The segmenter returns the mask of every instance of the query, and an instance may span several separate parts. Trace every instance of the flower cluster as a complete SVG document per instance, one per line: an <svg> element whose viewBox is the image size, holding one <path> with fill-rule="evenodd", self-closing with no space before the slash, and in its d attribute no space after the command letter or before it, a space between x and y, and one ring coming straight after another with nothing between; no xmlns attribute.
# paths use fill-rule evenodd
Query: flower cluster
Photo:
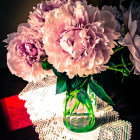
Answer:
<svg viewBox="0 0 140 140"><path fill-rule="evenodd" d="M14 74L30 82L32 81L35 82L42 79L47 75L51 76L54 75L53 70L51 69L44 70L42 67L42 62L44 58L47 58L47 63L51 64L54 69L61 73L66 73L70 79L77 75L81 77L96 74L106 70L109 66L107 64L114 52L115 44L114 40L118 40L122 32L121 29L121 25L119 22L118 18L120 14L115 7L107 6L103 6L101 10L96 7L87 4L86 0L46 0L46 1L39 3L36 8L34 8L33 12L30 12L28 22L24 24L20 24L18 28L16 33L9 34L7 39L4 41L8 44L7 51L8 49L7 58L7 64L12 74ZM132 18L135 13L140 11L137 7L136 10L130 9L124 13L123 13L125 21L124 24L128 27L129 31L123 38L121 43L127 46L131 54L130 58L135 68L135 74L140 74L140 33L138 28L139 24L139 12L136 17Z"/></svg>

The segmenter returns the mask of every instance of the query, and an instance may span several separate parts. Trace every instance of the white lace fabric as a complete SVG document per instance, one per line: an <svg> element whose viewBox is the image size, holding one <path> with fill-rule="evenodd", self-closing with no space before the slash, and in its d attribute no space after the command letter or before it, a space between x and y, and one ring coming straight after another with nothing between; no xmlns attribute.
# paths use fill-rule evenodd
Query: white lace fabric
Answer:
<svg viewBox="0 0 140 140"><path fill-rule="evenodd" d="M35 131L39 134L39 139L42 140L95 140L130 140L131 136L131 129L132 131L131 123L126 121L120 120L119 121L119 116L118 112L114 111L112 106L106 105L108 104L98 98L97 99L97 109L95 113L95 117L98 123L98 127L94 130L86 133L75 133L68 130L63 124L63 101L65 97L65 93L55 95L56 89L56 77L47 77L47 78L37 83L28 83L27 85L19 95L19 98L26 101L25 106L30 116L30 118L35 127Z"/></svg>

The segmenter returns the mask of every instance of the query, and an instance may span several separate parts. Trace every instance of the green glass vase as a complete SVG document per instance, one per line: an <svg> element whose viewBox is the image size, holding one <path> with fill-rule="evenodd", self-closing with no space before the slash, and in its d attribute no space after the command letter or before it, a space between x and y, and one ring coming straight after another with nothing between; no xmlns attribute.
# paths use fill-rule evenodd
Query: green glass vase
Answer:
<svg viewBox="0 0 140 140"><path fill-rule="evenodd" d="M77 95L77 91L73 92L69 95L70 94L66 93L66 96L64 100L64 104L63 119L64 125L70 130L74 132L79 132L77 133L83 132L87 132L93 130L94 127L96 123L95 120L94 111L96 111L96 97L94 93L90 94L89 96L92 103L92 104L87 103L83 103L78 100Z"/></svg>

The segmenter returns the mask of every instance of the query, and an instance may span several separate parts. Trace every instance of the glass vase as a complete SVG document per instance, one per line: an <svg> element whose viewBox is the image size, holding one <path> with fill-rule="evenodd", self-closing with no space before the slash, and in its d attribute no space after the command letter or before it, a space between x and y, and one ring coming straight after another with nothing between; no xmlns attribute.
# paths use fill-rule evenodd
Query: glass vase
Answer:
<svg viewBox="0 0 140 140"><path fill-rule="evenodd" d="M79 132L77 133L83 132L87 132L93 130L93 129L95 125L95 120L94 111L96 111L96 97L94 93L90 94L88 92L92 104L88 103L83 103L78 100L76 91L74 92L73 92L69 95L70 94L66 93L66 96L64 100L64 104L63 119L64 125L70 130L74 132Z"/></svg>

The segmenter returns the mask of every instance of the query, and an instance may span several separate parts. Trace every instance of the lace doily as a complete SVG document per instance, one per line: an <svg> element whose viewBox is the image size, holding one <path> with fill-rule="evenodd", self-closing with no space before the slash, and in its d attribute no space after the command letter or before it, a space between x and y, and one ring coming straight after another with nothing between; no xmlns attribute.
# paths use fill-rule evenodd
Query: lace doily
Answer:
<svg viewBox="0 0 140 140"><path fill-rule="evenodd" d="M97 128L94 130L90 132L84 133L75 133L68 130L63 124L63 100L65 97L65 93L55 95L56 87L56 77L47 77L47 78L37 83L28 83L28 84L19 95L19 98L26 101L25 106L30 116L30 118L35 127L35 130L39 135L40 140L64 140L62 139L69 140L129 140L131 137L131 123L127 122L128 121L119 120L119 116L118 112L114 111L112 106L110 106L99 98L97 98L97 109L94 111L97 123Z"/></svg>

